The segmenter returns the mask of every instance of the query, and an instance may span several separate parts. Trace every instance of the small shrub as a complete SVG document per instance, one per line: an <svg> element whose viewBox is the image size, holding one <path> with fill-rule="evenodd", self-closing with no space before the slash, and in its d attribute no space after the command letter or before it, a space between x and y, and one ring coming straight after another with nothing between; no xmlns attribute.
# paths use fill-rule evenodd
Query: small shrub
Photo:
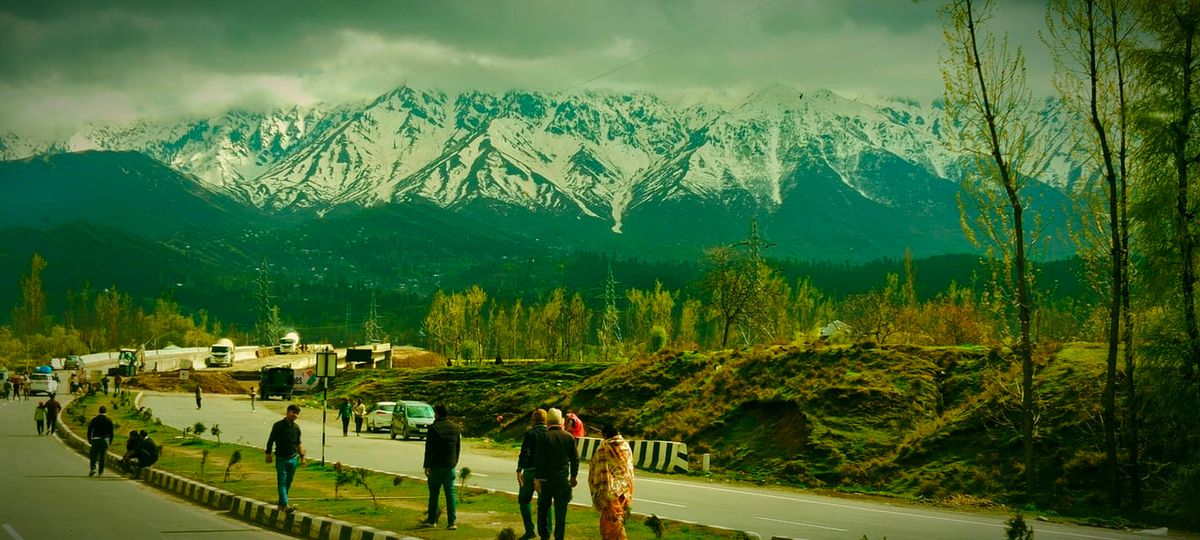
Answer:
<svg viewBox="0 0 1200 540"><path fill-rule="evenodd" d="M645 519L644 524L649 528L656 538L662 538L665 532L665 523L655 515L653 514Z"/></svg>
<svg viewBox="0 0 1200 540"><path fill-rule="evenodd" d="M460 483L460 488L459 499L463 498L466 494L466 487L468 479L472 475L472 470L468 467L464 467L459 471Z"/></svg>
<svg viewBox="0 0 1200 540"><path fill-rule="evenodd" d="M202 481L205 476L205 468L206 464L209 454L209 449L203 449L202 452L200 464L200 476Z"/></svg>
<svg viewBox="0 0 1200 540"><path fill-rule="evenodd" d="M505 528L499 532L496 540L517 540L517 536L515 531L511 528Z"/></svg>
<svg viewBox="0 0 1200 540"><path fill-rule="evenodd" d="M232 470L234 466L241 462L242 455L240 450L235 450L231 456L231 457L224 474L224 481L229 483L229 478Z"/></svg>
<svg viewBox="0 0 1200 540"><path fill-rule="evenodd" d="M654 326L651 330L647 346L650 353L658 352L662 350L666 347L668 340L668 336L666 330L661 326Z"/></svg>
<svg viewBox="0 0 1200 540"><path fill-rule="evenodd" d="M1034 536L1034 531L1025 521L1021 513L1018 513L1008 520L1006 522L1005 532L1007 540L1033 540Z"/></svg>
<svg viewBox="0 0 1200 540"><path fill-rule="evenodd" d="M205 424L199 421L197 421L192 427L193 433L198 437L204 434L208 430Z"/></svg>
<svg viewBox="0 0 1200 540"><path fill-rule="evenodd" d="M218 424L214 424L209 431L217 440L218 447L221 443L220 435L221 431Z"/></svg>
<svg viewBox="0 0 1200 540"><path fill-rule="evenodd" d="M353 474L350 467L342 465L340 462L335 462L334 467L335 493L335 499L339 498L340 488L352 484L354 481Z"/></svg>

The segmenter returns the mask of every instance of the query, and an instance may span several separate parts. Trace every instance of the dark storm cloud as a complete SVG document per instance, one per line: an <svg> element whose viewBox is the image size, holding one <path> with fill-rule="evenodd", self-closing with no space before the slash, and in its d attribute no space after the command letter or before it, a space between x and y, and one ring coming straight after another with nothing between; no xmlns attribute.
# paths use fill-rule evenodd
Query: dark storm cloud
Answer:
<svg viewBox="0 0 1200 540"><path fill-rule="evenodd" d="M0 5L0 116L6 119L0 130L74 129L87 120L110 121L146 116L208 114L234 106L266 106L368 98L400 84L456 90L523 88L559 91L582 87L678 93L742 93L770 83L829 88L842 93L887 93L928 99L941 93L937 62L941 41L938 2L901 0L820 0L422 1L368 1L360 2L217 0L198 2L51 0ZM1040 24L1040 3L1012 0L997 18L1020 44L1037 46L1033 22Z"/></svg>

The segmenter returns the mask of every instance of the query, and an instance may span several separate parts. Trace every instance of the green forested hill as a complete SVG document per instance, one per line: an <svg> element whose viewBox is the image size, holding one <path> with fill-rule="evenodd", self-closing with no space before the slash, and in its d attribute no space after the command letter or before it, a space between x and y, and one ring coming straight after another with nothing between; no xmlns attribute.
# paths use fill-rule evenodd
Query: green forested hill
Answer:
<svg viewBox="0 0 1200 540"><path fill-rule="evenodd" d="M554 406L578 412L591 427L614 421L631 437L684 441L694 459L707 451L718 474L760 482L886 493L929 500L1034 505L1040 509L1084 516L1102 516L1102 436L1099 411L1104 351L1098 344L1072 344L1039 359L1038 474L1043 496L1034 502L1022 499L1021 442L1014 425L1019 421L1019 372L1005 352L980 348L832 347L789 346L708 352L667 352L622 364L538 364L347 372L339 375L334 395L361 397L365 400L414 399L448 403L471 435L517 441L525 426L522 415L537 406ZM1196 527L1200 501L1177 490L1197 480L1186 464L1167 464L1146 482L1148 518Z"/></svg>

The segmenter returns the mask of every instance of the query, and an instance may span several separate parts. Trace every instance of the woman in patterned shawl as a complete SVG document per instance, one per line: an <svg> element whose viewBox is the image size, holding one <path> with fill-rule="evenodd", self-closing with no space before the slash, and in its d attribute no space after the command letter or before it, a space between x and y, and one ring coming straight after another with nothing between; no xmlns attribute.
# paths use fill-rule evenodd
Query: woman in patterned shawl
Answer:
<svg viewBox="0 0 1200 540"><path fill-rule="evenodd" d="M604 540L627 539L623 524L631 509L634 486L634 477L632 451L629 445L621 436L615 426L605 425L602 431L604 439L596 451L590 463L588 479L593 505L600 513L600 534Z"/></svg>

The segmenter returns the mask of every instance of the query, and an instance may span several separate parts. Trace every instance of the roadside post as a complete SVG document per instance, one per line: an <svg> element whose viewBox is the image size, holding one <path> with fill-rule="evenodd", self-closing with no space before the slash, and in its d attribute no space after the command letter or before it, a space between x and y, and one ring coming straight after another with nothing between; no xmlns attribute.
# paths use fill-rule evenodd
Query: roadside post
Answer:
<svg viewBox="0 0 1200 540"><path fill-rule="evenodd" d="M337 352L327 349L316 353L316 376L320 379L323 390L322 406L321 461L323 466L325 463L326 426L327 416L327 408L328 380L336 375L337 363Z"/></svg>

